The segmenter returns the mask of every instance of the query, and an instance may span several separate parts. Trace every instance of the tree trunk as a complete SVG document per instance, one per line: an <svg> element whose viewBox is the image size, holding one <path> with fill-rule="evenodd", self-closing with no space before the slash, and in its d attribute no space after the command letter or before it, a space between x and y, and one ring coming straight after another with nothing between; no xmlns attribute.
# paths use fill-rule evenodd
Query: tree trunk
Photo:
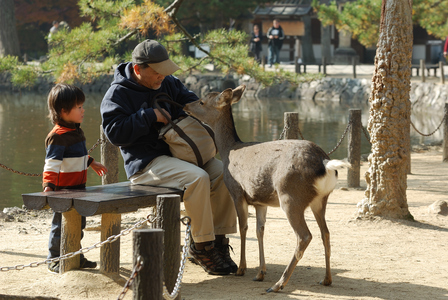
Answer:
<svg viewBox="0 0 448 300"><path fill-rule="evenodd" d="M372 89L369 101L371 105L368 125L372 146L372 153L369 157L369 168L366 174L367 189L365 193L365 198L358 204L360 215L375 215L394 218L413 218L408 209L406 195L408 162L410 158L410 115L411 107L409 98L410 88L412 50L413 41L412 20L412 0L383 0L381 17L380 34L375 61L375 69L372 81Z"/></svg>
<svg viewBox="0 0 448 300"><path fill-rule="evenodd" d="M20 56L19 42L16 28L15 9L13 0L0 0L0 6L2 9L0 20L0 57L9 55L14 56Z"/></svg>

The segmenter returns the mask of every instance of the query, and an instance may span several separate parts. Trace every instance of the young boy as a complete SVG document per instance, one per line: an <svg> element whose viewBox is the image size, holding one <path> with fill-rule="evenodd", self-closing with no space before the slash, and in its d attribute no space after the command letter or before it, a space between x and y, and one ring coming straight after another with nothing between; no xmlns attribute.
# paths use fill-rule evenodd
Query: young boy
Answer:
<svg viewBox="0 0 448 300"><path fill-rule="evenodd" d="M106 167L96 161L88 155L85 137L80 125L83 121L85 96L83 92L77 87L65 84L58 84L51 89L48 99L49 118L55 126L45 139L46 155L43 176L43 184L44 192L55 191L63 189L83 189L86 185L87 169L89 166L100 176L104 175L107 171ZM62 214L54 212L53 217L49 241L49 250L48 259L59 257L60 253L61 224ZM80 268L95 268L98 263L89 261L81 254L80 259ZM48 265L49 271L53 273L59 273L59 260ZM81 231L86 227L86 218L82 217Z"/></svg>

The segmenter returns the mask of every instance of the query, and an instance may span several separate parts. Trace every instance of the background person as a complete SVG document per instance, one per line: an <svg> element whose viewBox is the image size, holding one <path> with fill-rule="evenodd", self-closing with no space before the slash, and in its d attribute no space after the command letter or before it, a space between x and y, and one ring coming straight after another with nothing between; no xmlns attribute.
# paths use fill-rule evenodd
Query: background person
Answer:
<svg viewBox="0 0 448 300"><path fill-rule="evenodd" d="M257 24L254 24L253 28L253 32L251 33L250 50L254 55L255 58L258 63L261 63L262 42L263 37Z"/></svg>
<svg viewBox="0 0 448 300"><path fill-rule="evenodd" d="M268 56L268 61L271 67L272 67L273 64L279 64L280 62L280 51L282 47L285 36L282 28L279 22L276 18L274 21L273 19L273 26L268 30L267 34L268 40L269 38L268 47L269 51Z"/></svg>
<svg viewBox="0 0 448 300"><path fill-rule="evenodd" d="M158 109L153 108L153 98L161 92L167 93L171 99L183 105L197 100L197 96L187 88L172 74L180 68L171 61L165 48L155 40L146 40L136 46L132 54L132 62L120 64L115 71L113 82L101 102L102 125L106 135L112 144L119 146L124 160L127 177L135 184L145 184L176 188L184 191L183 198L186 213L191 219L191 230L193 241L189 250L192 259L211 275L226 275L236 271L237 267L231 258L229 252L229 239L224 235L236 232L236 212L228 191L223 181L223 166L221 161L213 158L201 168L191 163L172 157L168 144L158 137L160 128L168 122ZM163 103L159 104L172 120L186 115L182 109Z"/></svg>

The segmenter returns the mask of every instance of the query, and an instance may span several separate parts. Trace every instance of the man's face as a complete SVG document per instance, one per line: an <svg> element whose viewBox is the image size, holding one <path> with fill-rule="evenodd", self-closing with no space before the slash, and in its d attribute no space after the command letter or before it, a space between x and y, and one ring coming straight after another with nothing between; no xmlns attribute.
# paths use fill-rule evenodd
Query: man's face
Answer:
<svg viewBox="0 0 448 300"><path fill-rule="evenodd" d="M279 22L275 21L273 21L273 26L276 28L280 27L279 26Z"/></svg>
<svg viewBox="0 0 448 300"><path fill-rule="evenodd" d="M134 73L136 77L139 84L151 89L156 90L160 88L163 81L165 77L165 75L160 74L155 71L150 67L142 68L140 66L136 65L134 67Z"/></svg>

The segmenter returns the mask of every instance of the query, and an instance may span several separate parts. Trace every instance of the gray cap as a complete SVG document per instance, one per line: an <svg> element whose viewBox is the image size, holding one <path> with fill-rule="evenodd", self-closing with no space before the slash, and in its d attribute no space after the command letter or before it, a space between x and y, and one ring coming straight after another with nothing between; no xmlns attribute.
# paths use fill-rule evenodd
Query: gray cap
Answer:
<svg viewBox="0 0 448 300"><path fill-rule="evenodd" d="M165 47L156 41L148 39L142 42L135 47L132 53L132 62L136 64L147 64L154 70L158 73L166 76L172 74L180 69L174 62L169 59L169 55Z"/></svg>

